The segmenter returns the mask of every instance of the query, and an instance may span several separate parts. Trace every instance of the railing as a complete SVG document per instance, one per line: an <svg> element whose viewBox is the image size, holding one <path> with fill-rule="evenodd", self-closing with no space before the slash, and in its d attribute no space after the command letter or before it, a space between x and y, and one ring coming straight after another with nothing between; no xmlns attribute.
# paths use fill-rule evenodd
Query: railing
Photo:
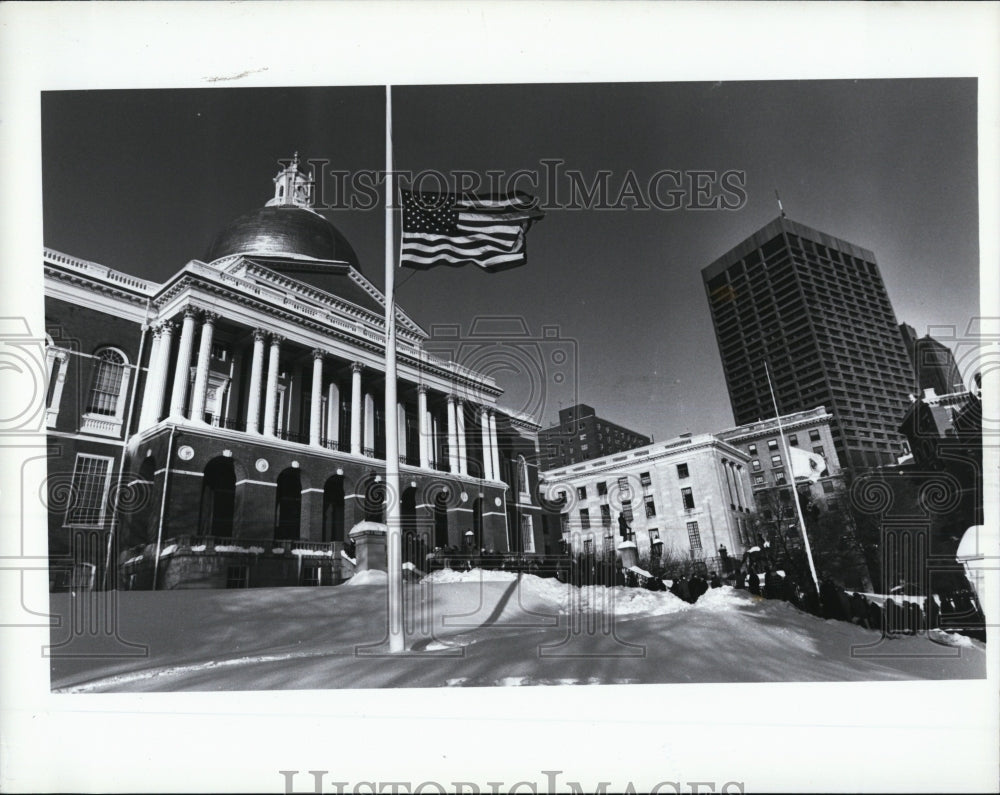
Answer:
<svg viewBox="0 0 1000 795"><path fill-rule="evenodd" d="M349 443L346 443L338 439L331 439L325 437L321 439L320 443L324 448L340 452L349 452Z"/></svg>
<svg viewBox="0 0 1000 795"><path fill-rule="evenodd" d="M419 467L420 463L419 458L414 456L406 455L399 455L399 463L407 465L417 467Z"/></svg>
<svg viewBox="0 0 1000 795"><path fill-rule="evenodd" d="M276 431L276 437L286 441L290 441L302 444L308 444L309 440L308 434L297 433L285 430Z"/></svg>
<svg viewBox="0 0 1000 795"><path fill-rule="evenodd" d="M224 418L219 420L218 426L230 430L244 431L246 428L246 420L242 418Z"/></svg>
<svg viewBox="0 0 1000 795"><path fill-rule="evenodd" d="M362 448L362 454L367 457L374 458L376 457L376 452L374 448L364 447L366 448Z"/></svg>

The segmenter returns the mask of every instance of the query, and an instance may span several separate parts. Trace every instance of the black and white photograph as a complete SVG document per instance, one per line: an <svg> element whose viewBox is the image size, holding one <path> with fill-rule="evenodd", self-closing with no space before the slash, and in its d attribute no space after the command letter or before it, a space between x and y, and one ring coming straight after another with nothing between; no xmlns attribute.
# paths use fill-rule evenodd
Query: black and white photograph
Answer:
<svg viewBox="0 0 1000 795"><path fill-rule="evenodd" d="M5 507L5 637L32 646L32 688L47 710L67 710L77 733L98 713L118 738L127 712L164 717L145 763L122 758L138 737L103 746L107 764L129 766L120 782L80 770L81 747L60 775L8 774L9 791L66 790L395 792L880 790L904 784L984 791L996 783L996 711L950 718L959 703L995 704L996 582L996 231L996 128L984 139L984 116L996 121L996 97L984 99L984 75L972 71L754 76L732 68L619 73L562 69L422 79L420 69L297 72L282 61L314 57L308 14L254 33L274 51L198 79L39 79L31 82L33 183L24 189L28 262L3 268L7 304L3 314L5 494L20 495ZM945 729L964 770L863 774L880 742L870 724L851 753L850 715L904 736L888 763ZM799 767L775 773L773 731L827 756L820 779ZM574 725L518 756L529 735L506 723L463 737L462 720L493 722L506 710L542 738L547 719ZM327 757L304 754L295 709L329 722ZM181 780L141 784L130 766L155 765L171 744ZM230 780L182 776L235 753L252 756ZM698 772L679 749L697 743L720 767ZM755 768L711 755L736 743ZM453 67L475 51L440 47ZM501 31L520 3L493 10ZM637 752L617 758L625 726ZM3 162L18 160L8 132ZM285 754L265 750L274 731Z"/></svg>

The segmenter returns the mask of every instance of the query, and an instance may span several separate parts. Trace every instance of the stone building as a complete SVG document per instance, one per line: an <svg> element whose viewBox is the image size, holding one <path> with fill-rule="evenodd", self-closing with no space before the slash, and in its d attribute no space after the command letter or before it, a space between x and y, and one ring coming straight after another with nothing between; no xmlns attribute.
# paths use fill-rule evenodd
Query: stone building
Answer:
<svg viewBox="0 0 1000 795"><path fill-rule="evenodd" d="M161 284L138 278L51 249L44 252L46 319L48 333L49 539L53 587L228 587L334 583L352 575L353 563L344 545L354 524L384 517L385 428L390 421L398 426L404 555L419 565L426 550L449 544L531 554L553 548L554 540L545 538L537 499L537 422L499 407L502 390L491 376L430 356L423 346L429 335L401 309L397 309L398 405L388 417L384 409L384 298L364 275L356 254L338 230L313 209L312 184L294 161L276 176L274 197L263 207L238 219L217 236L204 260L192 260Z"/></svg>
<svg viewBox="0 0 1000 795"><path fill-rule="evenodd" d="M715 557L721 545L737 558L749 546L753 499L749 477L749 456L737 447L711 434L694 436L688 435L595 460L541 472L541 493L554 502L562 499L561 513L563 536L571 551L607 555L625 541L635 542L640 560L668 557L699 560ZM621 535L620 515L628 525L627 538Z"/></svg>

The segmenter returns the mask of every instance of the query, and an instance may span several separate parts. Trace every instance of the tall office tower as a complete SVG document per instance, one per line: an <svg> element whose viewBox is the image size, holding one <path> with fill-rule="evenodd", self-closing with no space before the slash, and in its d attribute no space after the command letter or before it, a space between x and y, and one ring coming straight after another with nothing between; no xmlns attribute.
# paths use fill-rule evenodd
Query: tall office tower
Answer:
<svg viewBox="0 0 1000 795"><path fill-rule="evenodd" d="M914 373L873 252L790 220L781 215L702 270L735 421L740 425L776 416L764 365L767 361L781 415L823 406L832 414L831 433L839 459L844 467L861 468L891 464L907 449L898 428L909 402Z"/></svg>
<svg viewBox="0 0 1000 795"><path fill-rule="evenodd" d="M961 374L951 349L929 335L919 338L914 328L904 322L900 327L904 345L911 360L914 372L913 391L919 396L925 389L934 389L937 395L966 391Z"/></svg>

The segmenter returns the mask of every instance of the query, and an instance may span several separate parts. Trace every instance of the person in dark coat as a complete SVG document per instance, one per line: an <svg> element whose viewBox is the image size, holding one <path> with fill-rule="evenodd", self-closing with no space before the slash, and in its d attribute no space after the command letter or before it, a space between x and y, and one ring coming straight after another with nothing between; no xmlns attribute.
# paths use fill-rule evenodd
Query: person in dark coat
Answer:
<svg viewBox="0 0 1000 795"><path fill-rule="evenodd" d="M843 619L843 615L841 609L840 594L840 590L834 582L828 576L824 576L820 584L820 600L822 613L822 617L826 619Z"/></svg>
<svg viewBox="0 0 1000 795"><path fill-rule="evenodd" d="M783 597L783 578L779 575L775 569L770 568L766 570L764 582L764 596L769 599L779 599Z"/></svg>
<svg viewBox="0 0 1000 795"><path fill-rule="evenodd" d="M885 629L885 634L890 635L898 633L902 631L904 620L904 615L903 611L895 600L891 597L887 597L885 601L884 608L883 624Z"/></svg>
<svg viewBox="0 0 1000 795"><path fill-rule="evenodd" d="M868 607L867 600L859 592L854 592L851 597L851 618L852 622L865 628L870 628L868 617Z"/></svg>
<svg viewBox="0 0 1000 795"><path fill-rule="evenodd" d="M722 586L722 582L720 578L714 570L710 575L710 587L713 589L718 588Z"/></svg>
<svg viewBox="0 0 1000 795"><path fill-rule="evenodd" d="M749 575L748 588L749 593L755 596L759 596L761 592L760 585L760 579L755 569L751 568Z"/></svg>
<svg viewBox="0 0 1000 795"><path fill-rule="evenodd" d="M884 611L875 601L868 601L868 623L871 629L885 634L884 619Z"/></svg>

